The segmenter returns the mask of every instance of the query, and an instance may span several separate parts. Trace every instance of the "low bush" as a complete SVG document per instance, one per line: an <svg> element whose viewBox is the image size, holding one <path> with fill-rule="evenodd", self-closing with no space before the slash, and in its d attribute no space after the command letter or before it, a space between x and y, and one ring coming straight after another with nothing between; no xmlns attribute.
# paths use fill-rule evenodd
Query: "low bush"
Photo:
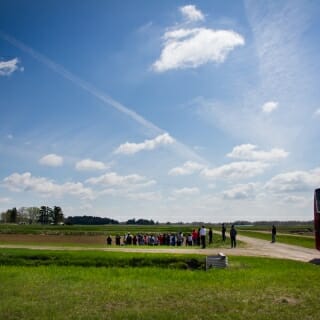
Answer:
<svg viewBox="0 0 320 320"><path fill-rule="evenodd" d="M43 265L70 266L95 267L155 267L166 268L189 269L204 269L204 256L197 255L169 254L157 254L135 253L108 252L90 251L63 251L45 250L41 251L37 250L19 249L1 249L0 254L0 265L25 266L39 266Z"/></svg>

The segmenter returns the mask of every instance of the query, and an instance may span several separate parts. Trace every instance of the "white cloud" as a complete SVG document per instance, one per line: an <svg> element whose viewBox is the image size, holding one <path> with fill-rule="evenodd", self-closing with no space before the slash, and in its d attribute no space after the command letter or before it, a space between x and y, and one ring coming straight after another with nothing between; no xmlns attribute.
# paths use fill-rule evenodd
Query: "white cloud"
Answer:
<svg viewBox="0 0 320 320"><path fill-rule="evenodd" d="M151 191L152 192L132 192L132 190L128 189L123 189L109 188L100 192L99 195L102 196L106 195L116 197L126 198L132 200L142 200L151 201L160 200L162 197L160 193Z"/></svg>
<svg viewBox="0 0 320 320"><path fill-rule="evenodd" d="M172 176L185 175L189 175L201 170L205 167L201 164L196 162L188 161L187 161L180 167L176 167L170 170L168 174Z"/></svg>
<svg viewBox="0 0 320 320"><path fill-rule="evenodd" d="M70 182L63 184L59 187L62 189L63 193L66 193L71 195L78 196L83 199L93 199L94 197L93 193L91 189L83 186L83 184L79 182L76 183Z"/></svg>
<svg viewBox="0 0 320 320"><path fill-rule="evenodd" d="M241 161L239 162L235 162L211 169L207 168L201 171L201 175L209 179L235 179L248 178L264 173L265 169L269 167L269 164L263 162L257 161Z"/></svg>
<svg viewBox="0 0 320 320"><path fill-rule="evenodd" d="M310 205L310 201L311 202L309 198L307 198L299 196L292 195L288 195L288 196L281 197L281 199L280 200L289 204L293 204L302 206L306 205Z"/></svg>
<svg viewBox="0 0 320 320"><path fill-rule="evenodd" d="M312 55L308 54L307 50L308 46L305 35L309 30L312 19L316 16L316 12L311 12L314 7L307 2L303 1L283 1L263 1L247 0L243 2L247 18L252 32L253 48L258 59L259 71L261 77L259 81L260 90L256 91L259 98L272 95L274 96L281 96L282 100L286 98L292 99L290 105L294 105L299 98L308 96L309 89L314 87L314 79L310 68L314 64ZM295 110L292 107L290 117L291 118L299 108Z"/></svg>
<svg viewBox="0 0 320 320"><path fill-rule="evenodd" d="M83 171L102 170L109 168L103 163L103 162L91 160L92 159L83 159L85 160L78 161L75 166L76 170Z"/></svg>
<svg viewBox="0 0 320 320"><path fill-rule="evenodd" d="M186 196L193 195L198 195L200 193L199 189L195 187L191 188L190 188L185 187L180 189L176 189L173 191L173 195L176 196L183 196L188 195Z"/></svg>
<svg viewBox="0 0 320 320"><path fill-rule="evenodd" d="M193 5L185 5L187 6L180 7L180 11L185 18L189 21L193 22L194 21L202 21L205 19L203 13L199 10Z"/></svg>
<svg viewBox="0 0 320 320"><path fill-rule="evenodd" d="M270 113L277 109L278 107L278 102L270 101L262 105L261 110L262 108L263 113Z"/></svg>
<svg viewBox="0 0 320 320"><path fill-rule="evenodd" d="M275 193L280 192L310 192L315 188L319 187L320 183L320 168L316 168L316 169L308 171L293 171L285 173L282 173L273 177L271 180L266 183L265 188L270 191Z"/></svg>
<svg viewBox="0 0 320 320"><path fill-rule="evenodd" d="M243 160L265 161L277 161L283 159L287 157L289 153L285 151L282 149L274 148L269 151L256 150L257 146L256 145L248 144L243 144L238 146L234 147L231 153L227 154L228 157Z"/></svg>
<svg viewBox="0 0 320 320"><path fill-rule="evenodd" d="M145 140L144 142L140 143L131 143L127 142L119 146L114 152L116 154L134 154L141 151L146 150L152 150L162 145L165 145L172 144L176 141L167 133L164 133L151 140Z"/></svg>
<svg viewBox="0 0 320 320"><path fill-rule="evenodd" d="M18 58L14 58L14 59L6 61L0 61L0 76L8 76L12 74L14 72L19 69L18 65L19 61ZM23 70L22 68L21 70Z"/></svg>
<svg viewBox="0 0 320 320"><path fill-rule="evenodd" d="M141 187L145 187L150 186L156 184L156 180L147 180L147 178L146 177L135 174L128 175L124 176L119 175L115 172L111 172L98 177L88 179L86 182L96 185L103 185L120 187L124 188Z"/></svg>
<svg viewBox="0 0 320 320"><path fill-rule="evenodd" d="M216 30L204 28L194 28L192 29L179 29L172 31L167 31L164 35L164 46L162 50L160 58L153 64L153 69L157 72L162 72L172 69L194 68L210 62L223 63L227 56L235 47L244 45L245 42L243 37L239 34L233 31L223 30Z"/></svg>
<svg viewBox="0 0 320 320"><path fill-rule="evenodd" d="M59 156L55 154L49 154L44 156L39 160L39 162L42 166L43 165L55 167L61 166L63 163L63 157Z"/></svg>
<svg viewBox="0 0 320 320"><path fill-rule="evenodd" d="M17 192L26 191L35 192L41 195L56 197L61 197L65 195L72 195L77 196L84 199L92 199L93 195L92 190L84 187L82 183L78 183L68 182L60 185L55 183L51 180L44 177L33 177L30 172L26 172L22 174L14 173L3 180L5 185L9 190Z"/></svg>
<svg viewBox="0 0 320 320"><path fill-rule="evenodd" d="M254 183L250 183L246 184L239 184L230 189L223 192L223 197L227 199L243 199L254 198L256 189L258 186L258 184Z"/></svg>

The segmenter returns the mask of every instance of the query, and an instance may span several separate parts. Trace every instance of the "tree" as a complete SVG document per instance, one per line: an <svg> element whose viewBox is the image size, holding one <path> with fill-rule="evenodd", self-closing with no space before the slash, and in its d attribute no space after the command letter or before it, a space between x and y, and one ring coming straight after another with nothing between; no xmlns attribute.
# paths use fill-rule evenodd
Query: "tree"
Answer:
<svg viewBox="0 0 320 320"><path fill-rule="evenodd" d="M9 222L12 223L16 223L17 221L17 210L15 207L12 209L7 211L9 211Z"/></svg>
<svg viewBox="0 0 320 320"><path fill-rule="evenodd" d="M28 208L27 208L29 223L34 223L39 221L40 209L37 207L30 207Z"/></svg>
<svg viewBox="0 0 320 320"><path fill-rule="evenodd" d="M26 207L22 207L18 209L17 214L18 215L17 218L17 222L22 223L28 223L29 221L29 217L28 208Z"/></svg>
<svg viewBox="0 0 320 320"><path fill-rule="evenodd" d="M127 220L126 224L131 225L135 225L136 223L136 221L134 217L133 219L131 219Z"/></svg>
<svg viewBox="0 0 320 320"><path fill-rule="evenodd" d="M53 216L53 212L52 208L51 208L47 206L41 206L40 208L39 215L39 219L38 221L42 224L46 224L53 223L54 219Z"/></svg>
<svg viewBox="0 0 320 320"><path fill-rule="evenodd" d="M5 223L9 222L10 220L9 210L5 211L7 212L2 212L1 215L1 221Z"/></svg>
<svg viewBox="0 0 320 320"><path fill-rule="evenodd" d="M56 206L54 206L53 213L53 223L56 224L63 222L64 218L63 212L61 208L62 207Z"/></svg>

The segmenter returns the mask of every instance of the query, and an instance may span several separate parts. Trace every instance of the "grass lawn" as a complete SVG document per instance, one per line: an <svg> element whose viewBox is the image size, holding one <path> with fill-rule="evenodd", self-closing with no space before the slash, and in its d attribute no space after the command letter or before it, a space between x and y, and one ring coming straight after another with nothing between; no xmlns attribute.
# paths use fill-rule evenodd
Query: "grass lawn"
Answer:
<svg viewBox="0 0 320 320"><path fill-rule="evenodd" d="M311 237L295 235L277 234L276 239L277 242L282 243L293 245L301 246L302 247L314 249L315 247L315 241L314 237ZM271 233L267 233L256 231L246 231L238 230L239 235L243 235L245 236L257 238L269 241L271 241Z"/></svg>
<svg viewBox="0 0 320 320"><path fill-rule="evenodd" d="M259 258L237 257L229 257L230 265L226 270L212 269L206 272L202 269L192 271L168 268L160 262L166 259L174 259L175 255L168 255L148 254L99 253L73 252L70 260L88 261L88 267L71 265L65 266L48 263L48 265L30 266L5 265L5 262L0 263L0 311L1 319L146 319L297 319L320 319L319 301L320 287L318 283L320 272L319 266L293 261ZM89 261L97 258L101 254L106 254L105 262L115 259L109 267L91 267ZM160 263L152 262L155 266L147 266L129 267L124 261L132 259L146 261L154 259ZM14 250L4 250L7 256L14 255ZM16 258L24 254L23 249L15 252ZM36 250L31 250L30 256L37 254ZM178 259L190 259L179 254ZM120 266L118 262L122 260L124 264ZM40 258L33 256L34 261Z"/></svg>

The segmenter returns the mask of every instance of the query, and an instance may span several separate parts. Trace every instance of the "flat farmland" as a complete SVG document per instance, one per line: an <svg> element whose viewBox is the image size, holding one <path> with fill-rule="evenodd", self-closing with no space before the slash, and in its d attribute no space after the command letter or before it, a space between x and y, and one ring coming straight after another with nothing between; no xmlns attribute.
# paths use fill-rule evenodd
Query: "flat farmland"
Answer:
<svg viewBox="0 0 320 320"><path fill-rule="evenodd" d="M306 262L313 261L320 261L320 252L312 248L308 248L298 245L293 245L279 242L275 243L270 243L270 241L248 236L254 233L249 233L244 236L240 233L238 236L239 244L237 248L231 249L229 238L225 243L221 241L220 234L214 234L214 239L213 244L207 245L206 249L202 249L198 246L188 247L184 245L180 247L166 246L144 246L124 245L118 246L114 245L115 242L113 238L113 245L109 246L106 243L106 237L101 230L97 232L87 231L84 230L80 232L76 229L71 232L68 229L67 234L50 228L44 229L40 232L30 234L24 233L0 233L0 248L20 248L58 250L85 250L85 249L105 251L143 252L155 253L159 252L193 254L210 255L214 255L221 252L229 256L252 256L263 257L280 258ZM109 229L110 234L115 234L118 230L116 231ZM134 233L134 227L130 230ZM150 230L154 232L152 228Z"/></svg>
<svg viewBox="0 0 320 320"><path fill-rule="evenodd" d="M106 243L106 237L102 235L70 235L58 234L60 235L46 234L0 234L0 244L4 244L8 243L15 244L23 244L46 245L68 245L73 246L77 245L92 246L104 246Z"/></svg>

